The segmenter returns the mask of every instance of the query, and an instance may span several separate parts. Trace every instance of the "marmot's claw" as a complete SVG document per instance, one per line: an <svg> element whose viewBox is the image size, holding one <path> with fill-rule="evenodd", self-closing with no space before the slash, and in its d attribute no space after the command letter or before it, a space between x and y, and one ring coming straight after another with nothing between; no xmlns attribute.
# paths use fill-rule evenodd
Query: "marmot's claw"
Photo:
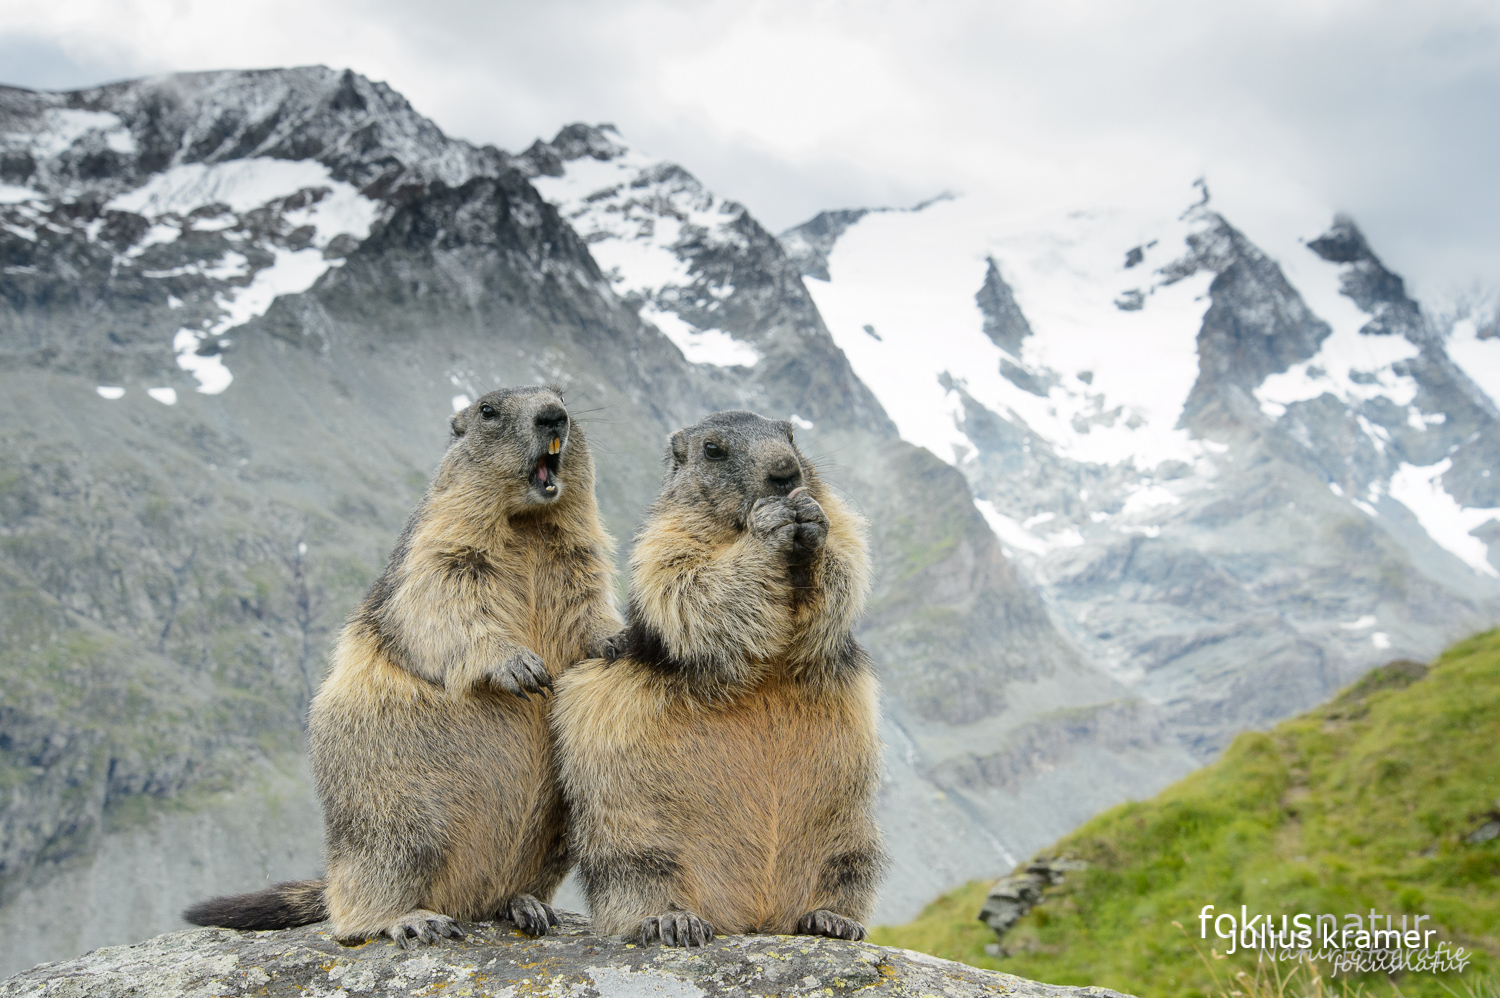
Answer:
<svg viewBox="0 0 1500 998"><path fill-rule="evenodd" d="M466 934L450 917L431 911L416 909L404 915L383 931L403 949L419 944L429 945L444 937L462 939Z"/></svg>
<svg viewBox="0 0 1500 998"><path fill-rule="evenodd" d="M867 932L861 923L826 909L818 909L804 915L799 921L797 931L802 934L811 934L855 941L863 940Z"/></svg>
<svg viewBox="0 0 1500 998"><path fill-rule="evenodd" d="M528 894L523 894L510 899L501 914L515 924L522 933L532 937L539 937L547 934L549 927L560 924L558 917L551 907Z"/></svg>
<svg viewBox="0 0 1500 998"><path fill-rule="evenodd" d="M714 939L714 931L711 925L692 912L676 911L648 917L641 922L641 943L647 945L657 942L670 946L702 946Z"/></svg>
<svg viewBox="0 0 1500 998"><path fill-rule="evenodd" d="M542 695L552 689L552 681L541 658L524 647L512 655L508 660L492 671L491 678L492 682L508 692L519 696L524 700L528 699L527 692Z"/></svg>

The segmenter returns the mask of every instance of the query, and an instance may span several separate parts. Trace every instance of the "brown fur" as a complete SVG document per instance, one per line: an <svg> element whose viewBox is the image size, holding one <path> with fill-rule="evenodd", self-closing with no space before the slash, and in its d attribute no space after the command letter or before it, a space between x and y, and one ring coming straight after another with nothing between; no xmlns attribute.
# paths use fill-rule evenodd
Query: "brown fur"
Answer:
<svg viewBox="0 0 1500 998"><path fill-rule="evenodd" d="M860 939L885 859L872 808L879 781L876 679L850 632L868 590L869 567L862 520L827 490L792 443L790 426L746 413L721 413L675 435L665 487L636 539L628 626L619 660L584 662L560 681L553 717L563 788L573 814L573 849L597 928L604 933L640 932L644 941L696 943L718 932L812 932ZM705 442L730 456L707 460Z"/></svg>
<svg viewBox="0 0 1500 998"><path fill-rule="evenodd" d="M567 418L556 388L492 392L453 418L454 438L424 499L413 513L384 573L351 616L337 643L332 668L311 705L309 748L325 817L326 901L336 937L349 940L384 934L401 942L461 934L450 920L510 917L527 932L544 933L552 914L545 906L569 868L565 808L556 784L548 701L540 692L619 627L611 592L613 542L600 525L593 489L593 466L582 430ZM555 431L563 445L548 475L558 494L548 495L537 474Z"/></svg>

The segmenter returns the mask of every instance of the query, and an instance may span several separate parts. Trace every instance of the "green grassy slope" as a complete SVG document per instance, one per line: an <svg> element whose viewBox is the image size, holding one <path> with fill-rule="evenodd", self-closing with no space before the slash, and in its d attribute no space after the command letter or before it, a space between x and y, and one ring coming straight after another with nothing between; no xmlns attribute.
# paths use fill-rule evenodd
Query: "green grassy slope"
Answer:
<svg viewBox="0 0 1500 998"><path fill-rule="evenodd" d="M1500 808L1500 633L1497 629L1455 645L1426 670L1415 663L1393 663L1367 675L1327 704L1265 732L1241 734L1220 759L1146 801L1122 805L1090 821L1047 852L1087 860L1090 869L1072 875L1005 936L1006 957L985 954L995 935L975 918L989 885L975 882L940 898L909 925L875 928L872 940L1054 983L1104 985L1144 997L1235 993L1228 983L1240 969L1255 974L1254 954L1223 958L1225 941L1198 938L1200 907L1276 915L1364 913L1430 915L1444 939L1469 948L1474 957L1461 978L1492 977L1500 963L1500 838L1471 843L1469 836ZM1406 973L1395 984L1408 996L1447 994L1442 985L1465 991L1458 974ZM1349 981L1379 995L1394 991L1383 974ZM1294 991L1312 989L1312 976L1304 970Z"/></svg>

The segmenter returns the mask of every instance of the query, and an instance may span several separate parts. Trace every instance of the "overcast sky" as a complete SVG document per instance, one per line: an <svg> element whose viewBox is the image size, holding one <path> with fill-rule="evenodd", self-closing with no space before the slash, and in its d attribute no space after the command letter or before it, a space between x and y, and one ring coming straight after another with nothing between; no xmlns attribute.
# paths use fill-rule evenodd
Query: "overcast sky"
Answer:
<svg viewBox="0 0 1500 998"><path fill-rule="evenodd" d="M634 145L681 163L777 231L827 208L912 203L943 191L1008 190L1020 199L1083 198L1164 171L1199 171L1231 204L1301 199L1353 214L1383 258L1431 302L1500 281L1500 2L1269 0L1241 4L1097 0L1005 2L561 0L513 2L374 0L0 0L0 82L59 90L158 72L324 63L388 82L451 134L516 151L570 121L613 122Z"/></svg>

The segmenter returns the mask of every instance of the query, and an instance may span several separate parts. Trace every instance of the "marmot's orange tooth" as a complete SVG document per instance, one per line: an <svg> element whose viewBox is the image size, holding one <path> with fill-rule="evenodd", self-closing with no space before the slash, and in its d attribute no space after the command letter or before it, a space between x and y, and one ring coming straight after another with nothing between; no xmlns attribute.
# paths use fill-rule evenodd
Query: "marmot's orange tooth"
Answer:
<svg viewBox="0 0 1500 998"><path fill-rule="evenodd" d="M554 437L549 447L549 453L554 455L560 452L561 446L560 438Z"/></svg>

